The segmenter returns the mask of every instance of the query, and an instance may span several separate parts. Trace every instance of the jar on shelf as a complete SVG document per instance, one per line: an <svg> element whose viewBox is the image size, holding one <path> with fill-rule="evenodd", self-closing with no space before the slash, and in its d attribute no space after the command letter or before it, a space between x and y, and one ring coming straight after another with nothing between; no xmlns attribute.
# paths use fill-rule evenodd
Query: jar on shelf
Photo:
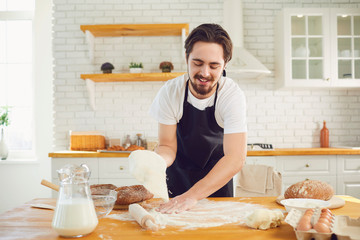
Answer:
<svg viewBox="0 0 360 240"><path fill-rule="evenodd" d="M123 146L126 150L129 146L130 148L130 145L132 145L130 137L130 135L127 135L123 145Z"/></svg>
<svg viewBox="0 0 360 240"><path fill-rule="evenodd" d="M137 133L139 134L136 134L137 138L135 144L135 145L139 146L143 146L143 140L141 138L142 134L141 133Z"/></svg>

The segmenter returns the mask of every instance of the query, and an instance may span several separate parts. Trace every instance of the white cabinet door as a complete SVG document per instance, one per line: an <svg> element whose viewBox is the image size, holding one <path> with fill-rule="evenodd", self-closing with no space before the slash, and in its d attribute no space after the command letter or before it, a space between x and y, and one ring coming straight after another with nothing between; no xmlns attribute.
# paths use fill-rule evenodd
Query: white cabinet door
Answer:
<svg viewBox="0 0 360 240"><path fill-rule="evenodd" d="M360 87L360 9L341 9L333 8L330 12L330 22L329 26L332 26L331 31L331 48L332 70L333 72L331 81L333 86L337 86Z"/></svg>
<svg viewBox="0 0 360 240"><path fill-rule="evenodd" d="M334 87L360 87L360 43L360 32L359 34L360 22L359 18L360 12L358 9L333 9L317 8L313 9L301 8L299 9L283 9L277 17L276 32L276 65L277 87L293 88Z"/></svg>
<svg viewBox="0 0 360 240"><path fill-rule="evenodd" d="M337 184L338 194L350 195L355 197L360 198L360 155L337 155L337 167L338 173Z"/></svg>
<svg viewBox="0 0 360 240"><path fill-rule="evenodd" d="M360 175L356 175L358 176L339 176L338 179L337 194L348 195L358 198L360 198Z"/></svg>

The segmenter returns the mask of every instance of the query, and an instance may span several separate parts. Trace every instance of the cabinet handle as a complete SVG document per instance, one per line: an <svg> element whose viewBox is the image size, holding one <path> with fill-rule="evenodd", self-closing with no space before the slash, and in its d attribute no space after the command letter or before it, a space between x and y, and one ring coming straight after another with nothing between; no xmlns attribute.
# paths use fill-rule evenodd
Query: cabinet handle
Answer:
<svg viewBox="0 0 360 240"><path fill-rule="evenodd" d="M308 164L306 164L305 167L307 167L307 168L311 166Z"/></svg>
<svg viewBox="0 0 360 240"><path fill-rule="evenodd" d="M119 167L120 170L124 170L124 167L122 166Z"/></svg>

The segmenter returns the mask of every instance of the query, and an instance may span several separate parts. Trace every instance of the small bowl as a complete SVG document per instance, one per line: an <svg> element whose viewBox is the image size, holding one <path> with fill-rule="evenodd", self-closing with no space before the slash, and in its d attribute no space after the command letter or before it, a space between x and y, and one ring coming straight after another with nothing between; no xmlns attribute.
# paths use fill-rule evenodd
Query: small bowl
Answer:
<svg viewBox="0 0 360 240"><path fill-rule="evenodd" d="M292 199L285 199L280 201L281 204L285 206L287 212L290 212L291 209L294 208L304 212L308 209L319 208L326 208L330 206L330 202L318 199L295 198L290 198Z"/></svg>
<svg viewBox="0 0 360 240"><path fill-rule="evenodd" d="M106 216L110 213L114 206L117 198L117 193L115 190L111 190L108 195L92 195L92 199L94 204L96 213L98 218L102 218Z"/></svg>

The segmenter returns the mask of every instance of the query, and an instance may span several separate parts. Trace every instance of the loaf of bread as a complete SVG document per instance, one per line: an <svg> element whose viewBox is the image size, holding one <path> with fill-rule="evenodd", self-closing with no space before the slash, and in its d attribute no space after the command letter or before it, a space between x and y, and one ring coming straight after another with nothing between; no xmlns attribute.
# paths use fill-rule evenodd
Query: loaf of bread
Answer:
<svg viewBox="0 0 360 240"><path fill-rule="evenodd" d="M292 185L285 191L284 196L285 199L292 198L302 198L319 199L327 201L327 200L331 199L334 193L332 186L325 182L317 180L304 180L306 181L299 182Z"/></svg>
<svg viewBox="0 0 360 240"><path fill-rule="evenodd" d="M112 184L95 184L90 186L91 194L94 195L105 195L109 194L110 190L114 190L118 187Z"/></svg>
<svg viewBox="0 0 360 240"><path fill-rule="evenodd" d="M116 203L115 201L116 206L117 205L123 205L130 204L147 200L153 198L154 195L147 190L143 185L133 185L131 186L125 186L114 189L118 192Z"/></svg>

